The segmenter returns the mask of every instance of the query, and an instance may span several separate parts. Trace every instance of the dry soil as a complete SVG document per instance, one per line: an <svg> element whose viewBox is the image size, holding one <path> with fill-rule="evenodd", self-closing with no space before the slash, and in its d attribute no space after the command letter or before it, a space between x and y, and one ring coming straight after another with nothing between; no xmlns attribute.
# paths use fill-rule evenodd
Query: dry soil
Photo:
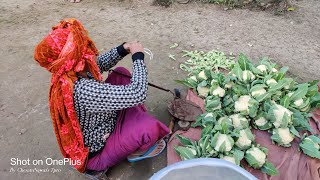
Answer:
<svg viewBox="0 0 320 180"><path fill-rule="evenodd" d="M177 86L173 80L183 78L187 74L179 70L179 64L186 59L180 58L182 50L207 50L216 49L237 54L243 52L256 62L263 56L267 56L280 65L290 66L290 73L297 77L299 81L306 81L320 78L320 1L314 0L306 0L295 2L296 10L283 16L275 16L272 12L243 10L239 9L227 11L215 5L206 5L195 3L184 5L175 4L168 8L153 6L150 0L130 1L83 0L83 2L76 4L69 3L62 0L0 0L0 7L0 109L0 179L48 179L52 180L71 179L86 179L78 173L72 170L68 166L46 165L46 158L58 159L62 158L56 142L51 123L48 107L47 97L50 78L50 74L44 69L39 67L33 59L34 46L49 32L51 27L64 18L75 17L82 22L95 42L101 53L125 41L139 40L154 53L154 61L146 60L148 67L150 81L167 88L172 89ZM112 168L108 173L110 179L146 179L166 165L166 156L164 152L161 156L134 164L124 162ZM168 125L167 103L173 97L167 93L150 87L147 103L150 113ZM30 164L34 160L43 160L45 165L11 165L11 158L30 159ZM16 172L33 168L44 169L48 168L49 172ZM131 62L128 56L119 65L131 68ZM179 47L170 50L169 46L174 43L178 43ZM167 55L176 54L177 60L173 61Z"/></svg>

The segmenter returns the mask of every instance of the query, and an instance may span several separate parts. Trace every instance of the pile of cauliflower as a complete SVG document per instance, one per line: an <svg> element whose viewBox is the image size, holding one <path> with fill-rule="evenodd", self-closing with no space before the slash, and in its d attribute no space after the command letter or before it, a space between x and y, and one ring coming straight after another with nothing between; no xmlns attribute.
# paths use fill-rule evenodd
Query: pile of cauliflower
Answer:
<svg viewBox="0 0 320 180"><path fill-rule="evenodd" d="M320 153L319 146L320 140L316 135L300 137L300 131L312 131L309 123L310 111L315 108L320 107L320 95L318 92L318 80L300 84L294 81L294 79L285 77L288 68L284 67L279 70L276 65L264 58L257 66L252 63L241 53L238 60L230 70L228 74L211 71L209 66L206 70L195 71L190 74L188 78L180 82L193 89L201 98L205 99L205 108L206 112L198 117L193 127L202 126L202 135L199 141L193 142L189 139L181 136L177 136L183 145L175 148L176 152L180 155L183 160L195 158L208 157L217 157L231 162L240 166L240 161L243 159L252 167L270 175L277 175L279 171L267 160L268 150L255 143L255 138L251 130L253 128L270 132L272 134L271 138L273 143L285 147L290 147L292 142L295 138L301 138L300 148L305 154L315 158L320 158Z"/></svg>

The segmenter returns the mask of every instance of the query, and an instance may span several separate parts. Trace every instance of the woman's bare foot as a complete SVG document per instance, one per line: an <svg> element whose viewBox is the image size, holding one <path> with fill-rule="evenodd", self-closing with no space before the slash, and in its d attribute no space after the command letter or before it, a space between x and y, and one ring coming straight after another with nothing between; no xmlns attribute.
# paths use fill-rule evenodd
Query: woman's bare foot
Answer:
<svg viewBox="0 0 320 180"><path fill-rule="evenodd" d="M158 152L161 152L165 146L166 146L165 141L159 140L157 143L156 147L148 154L145 156L149 156L152 157L158 154L160 153ZM131 159L143 156L148 150L144 151L137 151L134 153L128 156L128 159Z"/></svg>
<svg viewBox="0 0 320 180"><path fill-rule="evenodd" d="M74 3L78 3L82 0L70 0L68 1Z"/></svg>

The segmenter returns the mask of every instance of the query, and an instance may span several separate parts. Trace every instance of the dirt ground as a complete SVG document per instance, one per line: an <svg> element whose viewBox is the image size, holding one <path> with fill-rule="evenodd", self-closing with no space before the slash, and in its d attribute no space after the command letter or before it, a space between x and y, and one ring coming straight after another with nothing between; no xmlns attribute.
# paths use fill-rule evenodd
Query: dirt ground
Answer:
<svg viewBox="0 0 320 180"><path fill-rule="evenodd" d="M91 37L95 42L101 53L125 41L140 40L145 46L153 51L155 59L151 61L147 60L149 75L149 81L170 89L177 87L173 80L183 78L186 74L179 70L179 64L185 60L181 57L181 50L191 50L195 49L204 50L219 49L226 52L244 53L256 61L263 56L268 56L280 65L290 66L290 73L295 75L301 81L320 79L320 2L315 0L307 0L295 2L297 10L284 16L275 16L271 12L243 10L237 10L225 11L217 6L194 3L183 5L175 4L169 8L152 6L150 0L126 1L84 0L80 3L74 4L58 0L0 0L0 50L1 54L0 67L0 158L0 179L48 179L52 180L71 179L86 179L68 166L50 165L46 164L45 160L62 158L58 148L52 127L49 113L47 96L50 79L50 74L45 70L37 65L33 59L34 46L49 32L51 27L64 18L74 17L80 20L88 30ZM123 180L146 179L166 165L166 152L160 156L134 164L124 162L108 171L109 178ZM173 97L167 93L150 87L147 103L150 113L168 125L167 103ZM30 159L31 165L11 165L11 158L18 158L22 160ZM130 58L126 57L119 65L131 68ZM49 172L20 172L35 168L49 170ZM44 165L32 165L32 160L43 160ZM178 61L173 61L167 56L175 53ZM172 43L178 43L179 47L175 49L168 49Z"/></svg>

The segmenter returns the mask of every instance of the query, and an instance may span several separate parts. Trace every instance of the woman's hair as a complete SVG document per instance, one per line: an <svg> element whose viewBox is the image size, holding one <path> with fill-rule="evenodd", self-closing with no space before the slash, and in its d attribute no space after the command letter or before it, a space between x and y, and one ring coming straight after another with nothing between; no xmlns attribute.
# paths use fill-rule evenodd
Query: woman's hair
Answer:
<svg viewBox="0 0 320 180"><path fill-rule="evenodd" d="M88 153L88 148L84 146L83 139L79 123L74 109L73 98L73 90L74 82L78 79L76 73L84 70L86 65L95 79L101 82L102 78L99 69L95 61L95 56L97 56L98 52L92 40L88 36L87 32L79 21L75 19L65 19L57 25L53 27L51 32L35 47L34 58L40 65L52 73L49 95L49 101L51 117L57 140L61 151L64 157L71 158L71 160L79 162L75 166L80 172L84 172Z"/></svg>

